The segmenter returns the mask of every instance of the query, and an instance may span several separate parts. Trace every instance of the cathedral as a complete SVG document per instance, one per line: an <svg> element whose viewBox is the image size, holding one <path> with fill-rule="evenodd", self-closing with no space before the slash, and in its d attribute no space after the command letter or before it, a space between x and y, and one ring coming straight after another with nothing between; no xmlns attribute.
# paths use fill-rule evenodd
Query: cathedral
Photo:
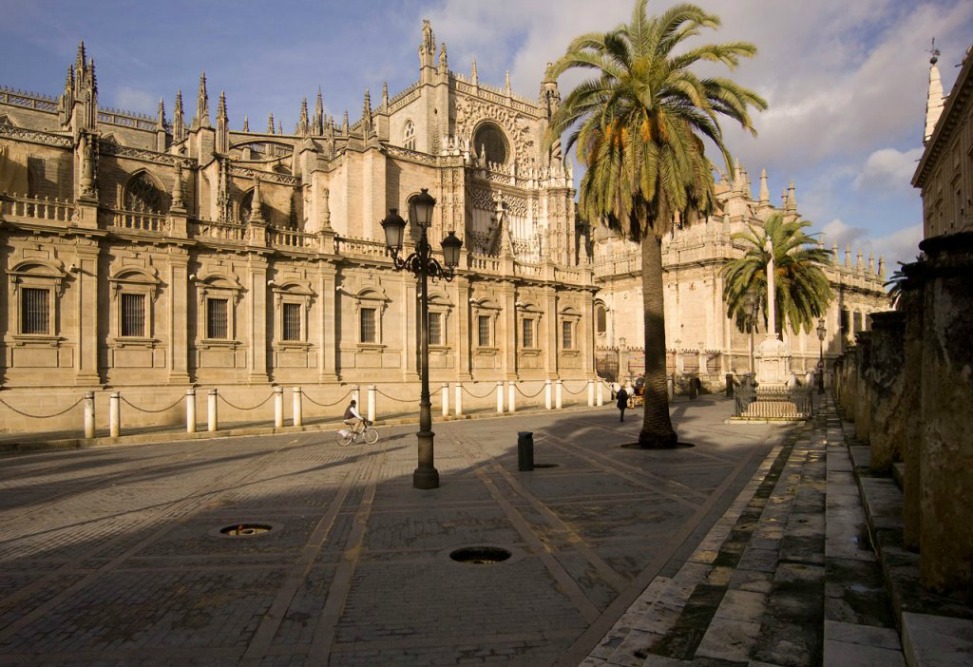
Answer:
<svg viewBox="0 0 973 667"><path fill-rule="evenodd" d="M408 216L414 198L425 188L437 201L427 234L435 251L451 231L463 242L455 279L430 281L428 335L432 385L463 386L470 406L493 404L492 387L509 386L511 410L515 385L525 405L544 403L539 392L552 381L577 403L598 378L626 381L641 365L641 299L637 248L575 215L574 176L558 142L545 149L544 134L561 98L556 81L546 76L534 100L479 80L475 62L469 76L450 71L445 44L437 45L430 23L423 22L417 81L394 95L364 93L360 119L328 117L320 92L312 110L305 99L295 131L288 133L270 117L266 130L232 129L226 97L221 94L212 113L206 78L201 76L194 106L186 110L180 91L169 114L161 102L155 117L99 107L95 68L82 43L59 96L0 89L0 432L50 431L75 428L77 399L90 391L101 406L110 391L123 395L128 424L180 423L186 393L219 389L228 420L254 419L257 404L276 388L299 388L330 417L351 388L377 387L392 411L411 412L418 400L419 297L414 274L394 269L380 222L394 209ZM671 374L700 376L709 389L718 389L726 374L748 372L749 337L735 329L722 304L721 266L742 252L731 235L779 210L798 216L793 185L774 208L763 176L755 199L747 173L740 168L718 184L721 209L704 223L676 233L665 242L667 333ZM883 265L836 249L829 275L836 294L822 353L835 357L872 311L886 309ZM821 352L816 335L801 334L791 340L795 372L814 366ZM407 251L420 232L410 224Z"/></svg>

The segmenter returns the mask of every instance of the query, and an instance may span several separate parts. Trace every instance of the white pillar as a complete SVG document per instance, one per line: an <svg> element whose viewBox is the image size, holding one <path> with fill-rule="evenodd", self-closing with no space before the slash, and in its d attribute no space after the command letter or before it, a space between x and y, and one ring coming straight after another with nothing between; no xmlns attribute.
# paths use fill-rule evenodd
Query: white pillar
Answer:
<svg viewBox="0 0 973 667"><path fill-rule="evenodd" d="M84 395L84 438L94 438L96 434L95 425L95 401L93 392L86 392Z"/></svg>
<svg viewBox="0 0 973 667"><path fill-rule="evenodd" d="M372 422L375 422L376 412L376 402L377 398L375 385L369 385L368 390L368 406L367 419Z"/></svg>
<svg viewBox="0 0 973 667"><path fill-rule="evenodd" d="M111 393L109 399L109 433L111 437L118 437L120 434L120 395L117 391Z"/></svg>
<svg viewBox="0 0 973 667"><path fill-rule="evenodd" d="M599 378L597 378L596 405L599 407L603 406L604 402L604 382Z"/></svg>
<svg viewBox="0 0 973 667"><path fill-rule="evenodd" d="M299 427L303 425L302 407L303 393L300 386L295 386L292 390L292 418L294 426Z"/></svg>
<svg viewBox="0 0 973 667"><path fill-rule="evenodd" d="M515 395L516 389L515 382L511 379L508 383L508 404L507 408L508 412L512 413L516 411L515 402Z"/></svg>
<svg viewBox="0 0 973 667"><path fill-rule="evenodd" d="M667 379L667 392L668 400L670 401L674 400L674 379L671 375Z"/></svg>
<svg viewBox="0 0 973 667"><path fill-rule="evenodd" d="M496 396L497 394L497 412L501 415L504 411L504 390L502 381L497 381Z"/></svg>
<svg viewBox="0 0 973 667"><path fill-rule="evenodd" d="M284 423L283 406L283 387L278 386L273 387L274 399L274 424L275 428L282 428Z"/></svg>
<svg viewBox="0 0 973 667"><path fill-rule="evenodd" d="M441 387L442 403L442 417L449 417L449 387L448 383L444 382Z"/></svg>
<svg viewBox="0 0 973 667"><path fill-rule="evenodd" d="M557 379L555 389L555 405L556 409L560 410L563 406L562 397L563 384L561 379Z"/></svg>
<svg viewBox="0 0 973 667"><path fill-rule="evenodd" d="M209 432L214 432L218 430L218 418L217 401L218 393L216 388L209 390L208 397L208 424L207 428Z"/></svg>
<svg viewBox="0 0 973 667"><path fill-rule="evenodd" d="M196 414L195 389L192 388L187 390L186 395L186 429L187 433L196 433Z"/></svg>
<svg viewBox="0 0 973 667"><path fill-rule="evenodd" d="M454 410L455 414L457 417L462 415L462 385L459 381L455 383Z"/></svg>
<svg viewBox="0 0 973 667"><path fill-rule="evenodd" d="M552 388L552 383L550 379L545 380L545 409L551 410L553 405Z"/></svg>
<svg viewBox="0 0 973 667"><path fill-rule="evenodd" d="M587 392L588 406L592 408L595 404L594 393L594 385L595 381L592 379L588 379L587 384Z"/></svg>

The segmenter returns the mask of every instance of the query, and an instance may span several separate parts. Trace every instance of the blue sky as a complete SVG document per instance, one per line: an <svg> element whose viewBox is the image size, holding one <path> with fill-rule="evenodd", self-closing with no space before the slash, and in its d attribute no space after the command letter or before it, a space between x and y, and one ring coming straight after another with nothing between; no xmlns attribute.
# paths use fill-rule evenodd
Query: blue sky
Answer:
<svg viewBox="0 0 973 667"><path fill-rule="evenodd" d="M291 133L304 97L312 101L320 86L327 111L339 119L347 108L353 121L359 117L366 87L376 101L386 80L392 95L417 80L422 18L430 18L438 42L446 42L451 70L467 74L475 57L481 82L502 86L508 69L515 93L535 97L546 63L557 58L572 38L583 32L609 30L630 16L633 0L390 0L336 1L174 0L156 3L132 0L0 0L0 85L58 96L81 39L96 62L101 106L154 115L162 98L170 118L178 89L191 115L200 73L206 73L213 112L220 90L226 93L231 127L240 128L246 115L252 129L265 129L270 112ZM756 191L761 168L767 169L773 202L793 179L800 210L827 242L884 257L889 271L915 257L921 233L921 202L909 181L921 154L930 40L936 38L944 87L948 93L973 34L973 2L958 0L912 2L905 0L701 0L696 3L722 17L722 29L701 35L706 42L746 40L758 45L758 57L742 64L731 76L767 97L771 109L757 117L758 139L727 127L729 147L748 171ZM672 2L649 0L649 13L661 13ZM561 79L562 95L578 80L567 77Z"/></svg>

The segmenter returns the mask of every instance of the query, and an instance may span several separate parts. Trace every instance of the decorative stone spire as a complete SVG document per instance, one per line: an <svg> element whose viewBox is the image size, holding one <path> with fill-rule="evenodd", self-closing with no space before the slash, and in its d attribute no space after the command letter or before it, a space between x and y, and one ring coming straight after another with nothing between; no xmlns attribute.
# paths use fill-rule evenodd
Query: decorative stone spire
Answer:
<svg viewBox="0 0 973 667"><path fill-rule="evenodd" d="M448 58L447 54L446 45L444 41L441 46L439 57L439 74L444 77L448 72Z"/></svg>
<svg viewBox="0 0 973 667"><path fill-rule="evenodd" d="M477 59L473 58L472 63L471 77L471 81L474 85L478 85L478 74L476 60Z"/></svg>
<svg viewBox="0 0 973 667"><path fill-rule="evenodd" d="M278 120L277 133L277 134L282 135L284 134L282 125L282 121Z"/></svg>
<svg viewBox="0 0 973 667"><path fill-rule="evenodd" d="M847 268L851 268L851 254L850 249L847 245L845 249L844 262L844 266Z"/></svg>
<svg viewBox="0 0 973 667"><path fill-rule="evenodd" d="M839 260L839 248L837 242L833 242L831 251L833 264L837 267Z"/></svg>
<svg viewBox="0 0 973 667"><path fill-rule="evenodd" d="M767 173L765 168L761 170L760 180L759 201L760 205L769 205L770 199L769 190L767 180Z"/></svg>
<svg viewBox="0 0 973 667"><path fill-rule="evenodd" d="M366 88L364 95L362 114L362 137L366 140L372 135L372 122L371 109L370 92Z"/></svg>
<svg viewBox="0 0 973 667"><path fill-rule="evenodd" d="M303 137L308 137L310 133L310 124L308 110L307 100L305 96L302 101L297 128L297 134Z"/></svg>
<svg viewBox="0 0 973 667"><path fill-rule="evenodd" d="M886 274L884 258L885 257L881 256L879 257L878 272L878 276L882 279L886 278Z"/></svg>
<svg viewBox="0 0 973 667"><path fill-rule="evenodd" d="M248 222L253 223L263 223L264 219L262 209L262 200L260 188L260 181L255 172L254 177L253 195L251 205L251 214Z"/></svg>
<svg viewBox="0 0 973 667"><path fill-rule="evenodd" d="M387 82L383 82L382 95L382 105L381 110L385 113L387 113L389 109L389 99L388 86Z"/></svg>
<svg viewBox="0 0 973 667"><path fill-rule="evenodd" d="M206 80L205 73L201 73L197 101L197 109L195 118L194 118L192 127L195 129L202 127L211 127L208 97L206 86Z"/></svg>
<svg viewBox="0 0 973 667"><path fill-rule="evenodd" d="M180 159L176 159L175 164L175 172L172 193L172 204L171 209L181 211L185 209L183 197L182 178L182 162Z"/></svg>
<svg viewBox="0 0 973 667"><path fill-rule="evenodd" d="M268 119L267 134L271 134L271 135L275 134L275 126L273 113L271 112L269 115Z"/></svg>
<svg viewBox="0 0 973 667"><path fill-rule="evenodd" d="M939 70L937 64L940 53L935 47L935 42L933 38L931 50L928 92L927 97L925 126L923 144L927 143L932 136L943 110L944 102L943 89Z"/></svg>
<svg viewBox="0 0 973 667"><path fill-rule="evenodd" d="M344 112L342 125L341 128L341 134L346 137L349 135L349 129L350 125L349 120L349 113L346 109Z"/></svg>
<svg viewBox="0 0 973 667"><path fill-rule="evenodd" d="M874 255L871 251L868 256L868 262L867 266L869 273L875 273Z"/></svg>
<svg viewBox="0 0 973 667"><path fill-rule="evenodd" d="M181 90L177 92L175 104L173 123L173 142L178 143L184 140L185 136L185 124L182 95Z"/></svg>
<svg viewBox="0 0 973 667"><path fill-rule="evenodd" d="M511 91L510 74L509 70L506 70L505 77L505 93L507 96L511 96Z"/></svg>
<svg viewBox="0 0 973 667"><path fill-rule="evenodd" d="M423 83L431 82L435 67L436 48L435 43L435 36L431 27L431 23L428 19L424 19L422 29L422 40L419 47L420 71L420 76Z"/></svg>
<svg viewBox="0 0 973 667"><path fill-rule="evenodd" d="M312 124L312 135L321 136L324 132L324 122L323 99L321 88L319 87L316 99L315 108Z"/></svg>
<svg viewBox="0 0 973 667"><path fill-rule="evenodd" d="M216 139L217 145L217 150L221 153L228 154L230 145L229 134L229 125L225 95L224 91L221 91L218 104L217 121L217 135Z"/></svg>
<svg viewBox="0 0 973 667"><path fill-rule="evenodd" d="M245 115L243 123L243 126L242 131L245 132L250 132L249 127L248 116Z"/></svg>
<svg viewBox="0 0 973 667"><path fill-rule="evenodd" d="M796 213L797 209L797 205L794 182L791 180L787 189L786 206L786 211L790 213Z"/></svg>
<svg viewBox="0 0 973 667"><path fill-rule="evenodd" d="M166 124L165 111L164 100L161 98L158 107L156 127L157 131L164 131Z"/></svg>

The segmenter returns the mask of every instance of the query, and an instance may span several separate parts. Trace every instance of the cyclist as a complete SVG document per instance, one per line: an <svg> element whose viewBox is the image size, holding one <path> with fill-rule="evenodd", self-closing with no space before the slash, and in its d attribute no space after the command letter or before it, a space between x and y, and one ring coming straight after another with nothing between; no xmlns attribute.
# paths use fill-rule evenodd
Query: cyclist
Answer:
<svg viewBox="0 0 973 667"><path fill-rule="evenodd" d="M357 407L356 401L353 398L345 411L343 418L344 423L351 428L356 433L360 433L364 428L366 420L362 417Z"/></svg>

